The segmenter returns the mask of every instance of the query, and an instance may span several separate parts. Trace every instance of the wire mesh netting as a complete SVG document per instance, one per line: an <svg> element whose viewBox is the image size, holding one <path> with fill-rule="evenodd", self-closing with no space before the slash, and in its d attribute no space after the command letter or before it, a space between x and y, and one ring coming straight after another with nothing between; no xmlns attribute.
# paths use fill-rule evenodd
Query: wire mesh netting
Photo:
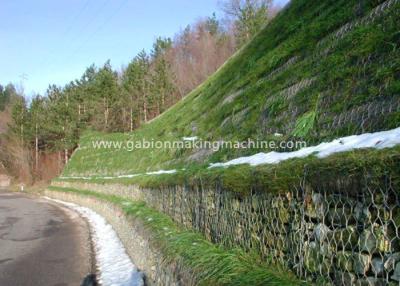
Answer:
<svg viewBox="0 0 400 286"><path fill-rule="evenodd" d="M285 194L275 195L254 190L250 196L240 196L230 191L224 191L219 183L212 187L204 187L201 181L190 185L148 190L144 190L145 201L153 207L169 215L177 222L187 227L202 232L210 241L222 244L229 248L238 246L248 251L259 253L263 260L284 265L295 272L299 277L320 285L395 285L400 282L400 202L398 194L399 180L390 175L372 176L367 170L361 177L357 176L350 180L346 176L327 182L312 183L308 181L305 168L305 178Z"/></svg>
<svg viewBox="0 0 400 286"><path fill-rule="evenodd" d="M398 44L393 43L393 49L384 53L377 51L372 51L355 57L351 57L351 52L342 50L352 39L353 35L367 30L374 31L382 29L381 34L399 21L395 13L399 8L399 0L386 0L366 14L344 25L324 38L313 48L301 55L290 58L270 73L274 78L263 78L258 82L262 84L269 81L267 97L265 104L261 109L259 122L262 127L262 133L266 135L277 133L285 134L291 136L295 131L297 119L303 114L312 111L316 114L312 137L317 139L311 142L342 136L371 132L392 128L390 120L395 121L400 111L398 92L393 92L393 82L398 81L398 76L378 80L376 76L380 71L389 70L395 65L393 58L397 57ZM328 64L341 64L343 68L333 75L331 69L327 75L323 67ZM283 85L277 90L273 86L279 86L279 74L284 78L287 84ZM316 70L315 74L301 75L301 70ZM348 71L345 77L341 74L342 70ZM271 84L276 79L277 85Z"/></svg>

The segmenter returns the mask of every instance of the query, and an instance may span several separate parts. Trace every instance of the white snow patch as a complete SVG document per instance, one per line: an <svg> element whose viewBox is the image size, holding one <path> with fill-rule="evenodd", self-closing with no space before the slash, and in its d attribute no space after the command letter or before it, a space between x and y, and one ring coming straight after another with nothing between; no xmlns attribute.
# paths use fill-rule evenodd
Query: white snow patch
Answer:
<svg viewBox="0 0 400 286"><path fill-rule="evenodd" d="M153 175L168 174L173 174L177 172L178 171L174 169L172 170L161 170L153 172L147 172L146 175Z"/></svg>
<svg viewBox="0 0 400 286"><path fill-rule="evenodd" d="M400 127L392 130L348 136L337 139L330 142L322 143L316 146L308 147L292 152L276 152L274 151L266 153L260 153L250 156L242 157L223 163L212 163L209 168L220 167L243 164L250 164L251 166L255 166L263 164L274 164L293 158L302 158L314 154L319 158L323 158L335 153L350 151L355 149L368 148L382 149L392 147L400 143Z"/></svg>
<svg viewBox="0 0 400 286"><path fill-rule="evenodd" d="M169 174L173 174L177 172L176 168L172 170L162 170L144 173L142 174L132 174L113 176L94 176L90 177L84 176L62 176L58 178L63 179L79 179L83 180L98 179L104 179L108 180L122 178L131 178L144 175L154 175Z"/></svg>
<svg viewBox="0 0 400 286"><path fill-rule="evenodd" d="M90 179L90 177L82 176L70 176L66 177L62 176L59 178L64 179Z"/></svg>
<svg viewBox="0 0 400 286"><path fill-rule="evenodd" d="M118 178L134 178L132 177L140 176L140 174L132 174L128 175L120 175L116 177Z"/></svg>
<svg viewBox="0 0 400 286"><path fill-rule="evenodd" d="M199 138L196 136L192 136L194 137L183 137L182 140L185 141L195 141Z"/></svg>
<svg viewBox="0 0 400 286"><path fill-rule="evenodd" d="M104 218L95 212L88 208L80 206L75 204L49 198L45 198L64 205L76 211L88 220L93 231L93 238L95 246L96 263L100 273L99 282L105 286L143 286L144 284L143 275L132 263L116 233L110 224L108 224Z"/></svg>

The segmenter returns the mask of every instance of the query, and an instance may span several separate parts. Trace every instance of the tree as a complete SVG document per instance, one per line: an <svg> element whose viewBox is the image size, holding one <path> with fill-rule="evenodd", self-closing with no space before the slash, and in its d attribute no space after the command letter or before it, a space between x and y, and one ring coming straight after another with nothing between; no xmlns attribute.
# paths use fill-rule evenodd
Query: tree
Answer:
<svg viewBox="0 0 400 286"><path fill-rule="evenodd" d="M131 127L135 119L133 119L135 111L137 111L137 113L139 124L142 122L147 122L148 118L148 106L151 101L150 94L151 79L150 70L150 60L146 52L143 49L134 59L128 66L124 74L123 83L124 81L124 87L127 91L130 96L131 100ZM136 104L137 108L133 108Z"/></svg>
<svg viewBox="0 0 400 286"><path fill-rule="evenodd" d="M236 30L236 39L239 46L240 46L247 42L267 23L268 19L268 12L271 5L271 0L228 0L223 3L223 10L227 15L229 17L233 18L234 25Z"/></svg>
<svg viewBox="0 0 400 286"><path fill-rule="evenodd" d="M78 131L78 122L74 106L71 104L72 100L70 90L66 89L62 89L53 85L47 89L47 96L50 101L48 107L47 116L46 116L49 123L46 127L48 133L47 136L47 140L48 148L53 150L59 152L61 162L61 154L64 153L64 163L67 163L69 156L69 150L73 150L77 144L79 134Z"/></svg>
<svg viewBox="0 0 400 286"><path fill-rule="evenodd" d="M12 108L12 124L10 127L11 130L19 139L22 147L25 143L26 133L26 126L28 121L27 116L27 106L25 98L21 96L22 97L18 97L14 104Z"/></svg>
<svg viewBox="0 0 400 286"><path fill-rule="evenodd" d="M169 50L172 46L172 41L170 38L166 38L158 37L154 43L153 44L153 48L151 53L151 57L154 59L156 59L160 57L160 56L164 56L167 50Z"/></svg>
<svg viewBox="0 0 400 286"><path fill-rule="evenodd" d="M165 57L161 56L155 59L154 65L154 69L152 77L152 83L153 81L152 90L153 94L156 101L156 115L158 115L165 111L167 106L166 101L168 96L174 92L175 88L174 84L172 80L172 71Z"/></svg>
<svg viewBox="0 0 400 286"><path fill-rule="evenodd" d="M174 83L172 79L173 77L173 72L169 63L166 58L166 53L171 49L172 45L172 41L168 38L164 39L158 37L156 41L153 45L152 56L152 72L151 83L152 81L151 90L152 94L151 98L155 101L156 107L156 116L163 112L166 109L167 105L166 101L168 96L171 96L175 89Z"/></svg>
<svg viewBox="0 0 400 286"><path fill-rule="evenodd" d="M35 169L37 175L39 166L39 142L44 141L46 137L45 126L48 122L46 116L47 115L46 108L46 98L45 98L37 94L32 100L29 111L30 115L30 137L34 137L35 155Z"/></svg>
<svg viewBox="0 0 400 286"><path fill-rule="evenodd" d="M113 71L109 60L98 71L95 75L93 83L90 86L90 91L93 95L93 105L96 112L93 115L94 123L93 121L94 126L97 130L108 131L118 127L115 121L116 115L120 112L114 108L119 98L119 92L118 77L117 73Z"/></svg>
<svg viewBox="0 0 400 286"><path fill-rule="evenodd" d="M220 33L220 24L216 16L215 12L214 12L211 17L208 17L205 23L206 30L212 35L214 36Z"/></svg>
<svg viewBox="0 0 400 286"><path fill-rule="evenodd" d="M9 84L5 87L4 88L1 84L0 87L0 111L3 111L10 102L11 100L17 96L17 93L15 88L14 85L10 84Z"/></svg>

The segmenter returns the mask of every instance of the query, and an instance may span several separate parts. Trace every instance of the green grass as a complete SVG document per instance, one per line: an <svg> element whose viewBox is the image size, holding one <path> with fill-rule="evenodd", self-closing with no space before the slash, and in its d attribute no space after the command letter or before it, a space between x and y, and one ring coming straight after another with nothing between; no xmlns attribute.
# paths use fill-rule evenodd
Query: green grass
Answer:
<svg viewBox="0 0 400 286"><path fill-rule="evenodd" d="M169 217L154 210L148 207L142 202L138 202L132 201L115 196L96 193L90 191L56 187L48 187L52 191L71 193L76 195L94 197L100 200L110 202L123 209L126 215L139 220L151 234L150 240L162 251L164 260L171 263L178 261L183 261L185 267L193 271L197 277L198 285L299 285L304 283L298 280L288 271L276 265L268 265L260 261L257 255L251 255L239 249L227 250L219 246L206 241L200 234L195 232L184 230L176 225Z"/></svg>
<svg viewBox="0 0 400 286"><path fill-rule="evenodd" d="M62 174L68 176L133 174L164 169L201 169L209 163L225 161L237 157L268 150L250 150L222 149L196 162L190 159L195 151L178 149L136 149L131 152L124 150L94 150L91 144L93 140L133 141L145 139L149 140L170 141L180 140L183 136L197 136L204 140L245 140L249 138L256 140L295 140L301 137L311 145L337 137L371 131L385 130L400 126L400 111L395 108L391 113L380 112L383 105L391 101L398 102L400 90L400 32L400 3L393 6L391 11L370 24L358 26L339 39L330 35L347 22L355 21L368 13L383 0L364 0L364 11L357 9L359 1L337 0L316 1L292 0L290 6L280 14L247 45L226 62L224 66L185 98L159 117L129 134L108 134L88 132L81 138L80 145L85 148L76 151ZM291 95L288 88L306 79L313 79L312 83ZM294 57L298 57L297 61L283 70L265 79L273 71ZM370 105L378 110L361 124L366 112L359 108ZM333 126L331 124L338 121L338 115L347 113L354 115L342 124ZM242 91L232 102L224 103L224 99L240 90ZM330 51L324 56L319 53L329 47ZM283 137L274 137L274 132L283 133Z"/></svg>
<svg viewBox="0 0 400 286"><path fill-rule="evenodd" d="M394 187L400 190L400 146L380 150L372 149L357 150L349 152L338 153L322 159L313 156L288 160L275 165L262 165L255 167L247 165L241 165L224 168L209 169L203 166L198 165L176 173L153 176L145 175L132 178L118 179L103 179L95 178L84 181L98 184L116 183L129 185L133 184L145 188L171 187L177 185L200 185L206 188L213 188L218 184L222 189L244 195L249 194L253 191L284 194L305 183L318 189L323 184L330 184L335 185L336 180L353 180L361 184L367 176L379 180L385 177L390 177ZM60 181L80 181L73 179L63 179Z"/></svg>

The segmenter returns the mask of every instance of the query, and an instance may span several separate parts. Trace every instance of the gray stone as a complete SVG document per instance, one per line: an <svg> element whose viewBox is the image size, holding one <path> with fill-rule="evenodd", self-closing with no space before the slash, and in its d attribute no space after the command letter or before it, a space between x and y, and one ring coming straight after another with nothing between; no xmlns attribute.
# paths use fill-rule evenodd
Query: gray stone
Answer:
<svg viewBox="0 0 400 286"><path fill-rule="evenodd" d="M313 235L317 240L321 242L321 241L325 241L325 240L328 236L328 234L330 231L329 227L328 227L324 224L321 223L317 225L314 230Z"/></svg>
<svg viewBox="0 0 400 286"><path fill-rule="evenodd" d="M306 197L305 202L305 214L309 217L323 220L326 210L326 206L322 195L318 193L313 193L312 195L308 194Z"/></svg>
<svg viewBox="0 0 400 286"><path fill-rule="evenodd" d="M354 210L354 215L357 221L363 223L365 223L371 219L371 214L367 206L366 208L363 204L358 202L355 207Z"/></svg>
<svg viewBox="0 0 400 286"><path fill-rule="evenodd" d="M371 261L371 256L366 254L359 253L355 253L353 257L354 257L354 269L355 273L362 275L365 275L368 270L369 270Z"/></svg>
<svg viewBox="0 0 400 286"><path fill-rule="evenodd" d="M305 266L308 271L312 273L329 273L331 268L331 266L330 259L326 256L329 252L329 250L325 248L318 245L316 242L312 241L313 242L305 242L305 254L304 256Z"/></svg>
<svg viewBox="0 0 400 286"><path fill-rule="evenodd" d="M361 235L360 238L360 249L367 252L371 253L380 252L390 252L391 248L391 244L390 242L385 235L385 231L383 227L375 225L375 226L369 228L364 230Z"/></svg>
<svg viewBox="0 0 400 286"><path fill-rule="evenodd" d="M368 277L366 278L362 278L358 280L357 281L355 284L357 286L386 286L387 284L386 280L382 278Z"/></svg>
<svg viewBox="0 0 400 286"><path fill-rule="evenodd" d="M338 251L340 252L336 253L336 267L343 271L352 272L353 272L354 268L354 260L353 253L349 251Z"/></svg>
<svg viewBox="0 0 400 286"><path fill-rule="evenodd" d="M341 286L352 286L355 284L356 280L356 276L353 274L348 272L336 271L334 277L334 285Z"/></svg>
<svg viewBox="0 0 400 286"><path fill-rule="evenodd" d="M322 194L318 193L313 193L312 196L312 202L316 205L321 205L323 202L323 198Z"/></svg>
<svg viewBox="0 0 400 286"><path fill-rule="evenodd" d="M389 272L395 269L396 264L399 260L400 262L400 252L398 252L386 256L385 260L384 265L385 270Z"/></svg>
<svg viewBox="0 0 400 286"><path fill-rule="evenodd" d="M328 233L328 239L330 243L331 244L339 249L351 250L355 247L353 246L357 246L358 240L358 233L355 227L353 226L349 226L341 229L337 229L333 231Z"/></svg>
<svg viewBox="0 0 400 286"><path fill-rule="evenodd" d="M346 207L342 207L338 208L333 208L329 209L327 216L327 220L333 224L336 225L346 226L354 222L354 216L350 208Z"/></svg>
<svg viewBox="0 0 400 286"><path fill-rule="evenodd" d="M375 275L379 276L379 275L383 274L384 268L384 263L383 258L373 258L371 262L371 266L372 270L373 271Z"/></svg>
<svg viewBox="0 0 400 286"><path fill-rule="evenodd" d="M395 280L400 282L400 262L399 262L397 263L396 264L395 269L393 275L392 274L391 279Z"/></svg>

